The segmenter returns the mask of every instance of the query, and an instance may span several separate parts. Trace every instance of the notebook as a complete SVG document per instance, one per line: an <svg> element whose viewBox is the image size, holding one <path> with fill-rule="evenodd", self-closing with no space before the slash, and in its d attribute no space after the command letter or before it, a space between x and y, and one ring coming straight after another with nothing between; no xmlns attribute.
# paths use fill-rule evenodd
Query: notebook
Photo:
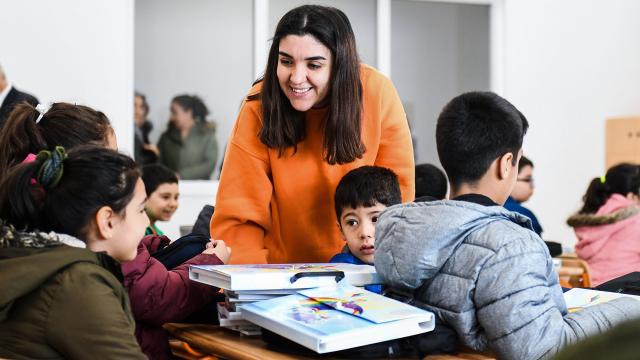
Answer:
<svg viewBox="0 0 640 360"><path fill-rule="evenodd" d="M579 311L585 308L610 301L617 298L626 297L633 298L640 301L640 296L631 295L619 293L601 291L581 288L574 288L569 290L563 294L569 312Z"/></svg>

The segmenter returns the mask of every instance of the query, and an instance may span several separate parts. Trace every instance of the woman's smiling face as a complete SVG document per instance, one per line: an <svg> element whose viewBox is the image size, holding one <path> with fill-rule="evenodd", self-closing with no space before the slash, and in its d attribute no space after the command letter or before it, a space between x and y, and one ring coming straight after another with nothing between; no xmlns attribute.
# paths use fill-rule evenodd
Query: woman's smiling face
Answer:
<svg viewBox="0 0 640 360"><path fill-rule="evenodd" d="M287 97L295 110L303 112L315 107L325 106L327 95L329 91L332 62L332 55L330 50L311 35L300 36L296 35L288 35L280 40L277 71L277 75L281 90Z"/></svg>

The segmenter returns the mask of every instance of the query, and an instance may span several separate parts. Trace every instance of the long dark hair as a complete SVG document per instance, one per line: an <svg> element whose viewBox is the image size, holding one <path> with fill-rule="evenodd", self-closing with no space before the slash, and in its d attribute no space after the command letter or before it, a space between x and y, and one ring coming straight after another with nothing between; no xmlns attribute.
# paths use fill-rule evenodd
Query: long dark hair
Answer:
<svg viewBox="0 0 640 360"><path fill-rule="evenodd" d="M625 196L630 193L640 195L640 166L627 163L623 163L618 165L614 166L609 169L604 177L598 177L593 179L590 184L586 193L583 198L584 204L582 208L579 212L585 214L596 213L601 206L605 203L612 194L620 194Z"/></svg>
<svg viewBox="0 0 640 360"><path fill-rule="evenodd" d="M36 125L36 121L40 114L36 108L27 103L18 104L11 113L4 127L0 133L0 177L7 173L10 167L20 163L30 153L37 153L42 150L52 150L56 146L62 146L68 149L80 145L92 144L98 146L106 146L108 142L108 135L114 133L109 120L104 113L85 106L60 102L53 104Z"/></svg>
<svg viewBox="0 0 640 360"><path fill-rule="evenodd" d="M280 40L289 35L311 35L329 49L333 57L329 92L327 96L329 100L329 113L324 132L323 147L324 151L323 158L330 164L342 164L351 162L363 155L366 150L361 138L361 122L363 91L360 76L360 63L357 51L355 37L348 18L343 12L335 8L316 5L304 5L291 10L282 17L277 26L270 50L261 93L249 96L248 100L261 99L263 120L262 127L259 133L260 140L269 147L279 149L280 157L289 146L296 152L298 143L306 138L306 125L304 113L295 110L280 88L277 73Z"/></svg>
<svg viewBox="0 0 640 360"><path fill-rule="evenodd" d="M30 230L51 231L72 235L82 240L86 240L88 225L95 214L102 206L109 206L117 213L122 213L132 198L136 183L140 176L140 172L134 160L113 150L94 146L79 146L69 151L68 156L64 156L64 148L58 147L52 152L44 151L38 154L37 160L13 167L0 183L0 218L20 229Z"/></svg>

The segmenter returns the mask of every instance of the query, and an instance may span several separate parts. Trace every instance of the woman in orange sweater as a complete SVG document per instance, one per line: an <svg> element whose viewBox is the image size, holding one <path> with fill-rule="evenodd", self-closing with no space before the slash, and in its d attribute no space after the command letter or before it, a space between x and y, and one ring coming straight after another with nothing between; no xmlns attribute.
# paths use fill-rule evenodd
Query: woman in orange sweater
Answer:
<svg viewBox="0 0 640 360"><path fill-rule="evenodd" d="M343 243L333 208L333 198L336 186L344 174L362 165L375 165L390 168L399 176L403 201L412 201L414 196L414 165L412 143L407 120L399 97L391 81L373 68L359 63L353 31L346 15L338 9L314 5L304 5L289 11L278 23L270 51L264 78L256 82L242 106L229 140L217 195L215 212L211 221L212 238L223 239L234 251L233 263L248 263L326 262L343 247Z"/></svg>

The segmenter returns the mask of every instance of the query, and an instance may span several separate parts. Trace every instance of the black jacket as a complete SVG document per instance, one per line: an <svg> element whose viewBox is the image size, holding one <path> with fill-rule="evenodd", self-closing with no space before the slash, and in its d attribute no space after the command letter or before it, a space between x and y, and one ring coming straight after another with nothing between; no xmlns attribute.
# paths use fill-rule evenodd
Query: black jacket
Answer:
<svg viewBox="0 0 640 360"><path fill-rule="evenodd" d="M27 93L22 92L18 90L14 87L12 87L0 107L0 129L2 129L11 111L17 104L25 101L34 106L37 106L38 102L37 98Z"/></svg>

